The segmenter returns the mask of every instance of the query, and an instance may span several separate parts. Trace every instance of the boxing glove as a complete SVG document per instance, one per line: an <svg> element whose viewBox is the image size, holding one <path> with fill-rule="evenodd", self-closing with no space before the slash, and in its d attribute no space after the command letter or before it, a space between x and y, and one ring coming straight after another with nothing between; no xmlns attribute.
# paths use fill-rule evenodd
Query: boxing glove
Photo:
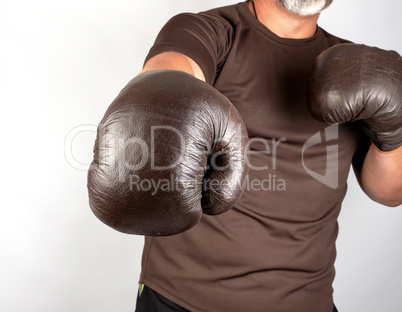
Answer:
<svg viewBox="0 0 402 312"><path fill-rule="evenodd" d="M242 186L247 173L246 158L247 132L241 117L236 109L225 96L206 83L184 72L171 70L155 70L140 74L123 89L107 110L99 126L94 148L94 158L88 172L88 188L90 208L101 221L113 228L124 233L157 236L173 235L190 229L200 220L202 213L212 215L223 213L232 207L243 191Z"/></svg>
<svg viewBox="0 0 402 312"><path fill-rule="evenodd" d="M319 55L313 67L308 80L307 93L307 102L309 110L316 119L332 124L356 121L360 123L364 133L368 135L377 148L381 151L387 152L395 150L402 145L402 62L401 57L396 51L389 51L363 45L348 43L333 46Z"/></svg>

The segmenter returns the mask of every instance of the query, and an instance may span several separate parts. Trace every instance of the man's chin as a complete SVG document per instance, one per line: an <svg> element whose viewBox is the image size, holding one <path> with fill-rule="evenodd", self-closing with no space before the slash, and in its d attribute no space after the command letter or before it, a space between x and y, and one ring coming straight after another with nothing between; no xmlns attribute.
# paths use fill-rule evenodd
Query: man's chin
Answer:
<svg viewBox="0 0 402 312"><path fill-rule="evenodd" d="M332 3L332 0L276 0L277 3L286 9L289 13L295 14L302 17L314 16L320 13Z"/></svg>

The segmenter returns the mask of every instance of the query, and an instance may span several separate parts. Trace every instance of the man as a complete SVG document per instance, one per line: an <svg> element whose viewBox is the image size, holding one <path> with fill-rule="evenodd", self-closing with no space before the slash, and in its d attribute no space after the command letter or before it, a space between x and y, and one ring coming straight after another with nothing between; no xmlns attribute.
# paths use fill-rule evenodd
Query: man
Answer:
<svg viewBox="0 0 402 312"><path fill-rule="evenodd" d="M325 312L336 311L332 297L332 282L334 277L335 243L338 229L336 220L347 188L346 183L351 162L363 190L374 200L387 206L396 206L402 203L402 149L394 146L385 152L373 145L354 123L330 126L313 118L305 104L308 73L320 52L346 41L333 36L316 26L320 12L331 4L332 0L254 0L197 14L181 14L171 19L161 31L147 58L141 74L170 70L185 72L211 85L230 100L242 116L250 138L249 174L244 185L244 193L232 209L218 216L203 216L195 226L180 234L164 237L146 237L142 263L141 284L136 311L292 311ZM312 107L312 111L318 119L329 121L323 110ZM330 148L331 140L336 140L336 149ZM331 123L340 123L345 121L330 119ZM328 144L317 144L327 139ZM313 102L317 94L310 96ZM322 88L314 85L314 90Z"/></svg>

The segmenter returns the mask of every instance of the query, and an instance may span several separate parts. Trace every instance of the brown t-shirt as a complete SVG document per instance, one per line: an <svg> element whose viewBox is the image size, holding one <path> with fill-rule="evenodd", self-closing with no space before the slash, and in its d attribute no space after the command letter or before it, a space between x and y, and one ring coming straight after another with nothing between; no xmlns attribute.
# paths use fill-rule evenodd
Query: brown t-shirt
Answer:
<svg viewBox="0 0 402 312"><path fill-rule="evenodd" d="M147 58L166 51L174 51L186 54L200 65L208 82L230 99L242 115L250 136L250 172L245 184L245 192L233 209L219 216L204 216L195 227L184 233L169 237L145 238L145 243L140 281L177 304L192 311L297 312L332 312L332 284L334 276L335 244L338 230L337 219L347 187L347 178L359 141L359 134L350 124L331 127L312 118L305 105L305 86L307 73L317 55L328 47L344 41L329 34L319 27L313 37L306 39L286 39L278 37L259 22L250 12L246 2L195 14L181 14L172 18L161 31Z"/></svg>

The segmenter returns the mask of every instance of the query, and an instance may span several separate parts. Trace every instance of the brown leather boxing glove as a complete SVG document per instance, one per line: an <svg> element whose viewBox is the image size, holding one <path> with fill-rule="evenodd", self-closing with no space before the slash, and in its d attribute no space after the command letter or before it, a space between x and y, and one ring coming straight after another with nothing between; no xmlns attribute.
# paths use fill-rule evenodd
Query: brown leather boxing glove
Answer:
<svg viewBox="0 0 402 312"><path fill-rule="evenodd" d="M364 132L368 135L379 150L387 152L395 150L402 145L402 58L396 51L388 51L373 47L356 44L339 44L324 51L317 59L310 76L307 93L308 97L307 103L310 111L316 119L332 124L350 121L358 121L361 125Z"/></svg>
<svg viewBox="0 0 402 312"><path fill-rule="evenodd" d="M98 128L98 133L94 149L94 159L88 173L89 204L93 212L102 222L119 231L127 233L155 236L176 234L189 229L195 225L204 213L213 215L222 213L231 208L242 193L242 185L247 173L245 149L248 138L245 127L238 112L229 100L208 84L184 72L169 70L156 70L143 73L132 80L121 92L108 109Z"/></svg>

